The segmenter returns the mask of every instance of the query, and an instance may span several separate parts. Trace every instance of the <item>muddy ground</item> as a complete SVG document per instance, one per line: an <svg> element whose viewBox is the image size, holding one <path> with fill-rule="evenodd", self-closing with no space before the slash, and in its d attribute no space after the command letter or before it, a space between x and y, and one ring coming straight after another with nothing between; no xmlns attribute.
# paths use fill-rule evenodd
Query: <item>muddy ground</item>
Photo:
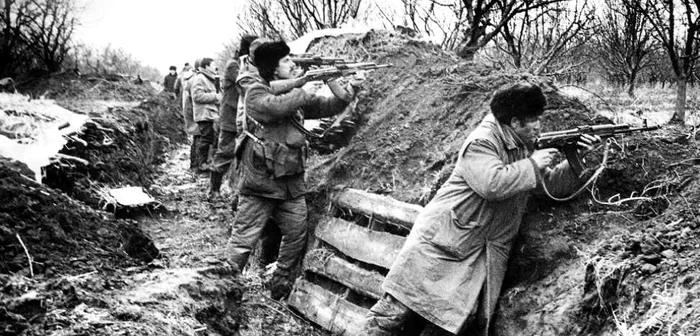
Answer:
<svg viewBox="0 0 700 336"><path fill-rule="evenodd" d="M86 144L71 144L65 153L87 159L89 165L48 166L43 186L22 177L22 166L5 160L0 167L0 240L2 244L0 266L2 334L48 335L324 335L281 303L269 299L263 284L267 270L253 266L238 277L221 262L228 230L234 214L225 198L232 196L229 188L224 188L224 201L207 202L205 196L208 180L188 173L187 144L174 103L166 96L128 81L53 79L53 85L38 81L23 88L35 97L62 86L52 97L67 108L93 117L80 136ZM700 301L697 297L700 217L699 151L696 136L687 128L666 125L661 131L619 137L612 145L606 169L595 184L596 188L565 204L533 197L513 253L496 324L498 335L695 335L699 329ZM489 95L502 84L523 80L542 85L550 103L544 118L545 131L611 122L577 100L566 96L548 79L463 62L433 46L399 35L373 31L368 34L317 41L310 49L324 55L394 64L394 68L377 71L371 75L352 118L357 126L317 147L311 163L310 225L327 209L326 190L340 184L388 195L410 203L426 204L449 174L462 141L486 113ZM161 204L126 209L112 206L102 196L106 187L141 185ZM596 163L602 158L599 151L589 162Z"/></svg>

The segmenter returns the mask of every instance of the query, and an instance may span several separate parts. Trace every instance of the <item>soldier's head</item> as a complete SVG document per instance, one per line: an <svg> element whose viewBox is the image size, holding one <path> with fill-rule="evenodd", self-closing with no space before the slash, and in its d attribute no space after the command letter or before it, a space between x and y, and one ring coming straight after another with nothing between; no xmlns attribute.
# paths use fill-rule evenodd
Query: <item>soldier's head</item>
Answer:
<svg viewBox="0 0 700 336"><path fill-rule="evenodd" d="M289 56L290 50L289 46L283 41L277 41L264 43L254 50L254 60L259 72L260 76L267 81L271 81L275 79L287 79L295 77L294 70L296 65Z"/></svg>
<svg viewBox="0 0 700 336"><path fill-rule="evenodd" d="M241 37L240 45L238 50L238 54L239 58L241 56L248 55L250 51L250 47L253 41L254 41L259 37L255 35L245 35Z"/></svg>
<svg viewBox="0 0 700 336"><path fill-rule="evenodd" d="M255 62L255 50L259 47L265 43L268 43L273 41L263 37L259 37L259 38L254 39L251 43L249 47L249 61L252 65L257 67L256 63Z"/></svg>
<svg viewBox="0 0 700 336"><path fill-rule="evenodd" d="M183 67L182 71L184 72L192 69L191 65L187 62L186 62Z"/></svg>
<svg viewBox="0 0 700 336"><path fill-rule="evenodd" d="M520 137L524 142L529 143L535 140L539 134L541 126L539 118L542 114L547 103L546 99L540 87L526 82L519 82L500 89L495 93L490 103L491 110L495 118L502 124L511 127Z"/></svg>
<svg viewBox="0 0 700 336"><path fill-rule="evenodd" d="M210 71L214 71L215 66L214 64L214 60L211 58L205 57L204 59L203 57L200 63L200 70L209 69Z"/></svg>
<svg viewBox="0 0 700 336"><path fill-rule="evenodd" d="M175 75L176 73L176 68L177 70L176 66L170 66L169 68L169 72L171 75Z"/></svg>

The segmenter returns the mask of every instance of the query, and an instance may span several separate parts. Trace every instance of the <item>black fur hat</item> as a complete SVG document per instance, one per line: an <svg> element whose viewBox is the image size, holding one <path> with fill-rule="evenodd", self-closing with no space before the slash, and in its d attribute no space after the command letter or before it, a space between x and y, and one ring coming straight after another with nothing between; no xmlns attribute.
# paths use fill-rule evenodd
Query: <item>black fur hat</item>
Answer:
<svg viewBox="0 0 700 336"><path fill-rule="evenodd" d="M260 75L264 80L270 81L273 79L275 70L278 64L279 60L286 56L290 53L290 47L283 41L274 41L270 42L264 43L254 50L254 59Z"/></svg>
<svg viewBox="0 0 700 336"><path fill-rule="evenodd" d="M544 111L547 101L540 86L525 82L519 82L498 90L494 95L490 103L490 107L493 114L498 121L504 124L510 123L511 119L515 117L521 120L532 117L540 116Z"/></svg>

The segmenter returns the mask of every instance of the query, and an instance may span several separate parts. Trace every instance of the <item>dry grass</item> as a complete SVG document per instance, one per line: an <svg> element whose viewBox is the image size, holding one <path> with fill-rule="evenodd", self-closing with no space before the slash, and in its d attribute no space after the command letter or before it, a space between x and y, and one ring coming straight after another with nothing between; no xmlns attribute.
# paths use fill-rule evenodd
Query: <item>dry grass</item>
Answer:
<svg viewBox="0 0 700 336"><path fill-rule="evenodd" d="M582 100L585 104L617 123L630 123L638 126L645 118L650 125L667 124L674 112L676 92L674 86L667 86L663 88L659 86L643 86L636 89L634 97L630 97L623 89L606 86L592 85L588 89L563 86L563 91ZM694 125L700 123L700 87L688 87L686 106L686 125Z"/></svg>

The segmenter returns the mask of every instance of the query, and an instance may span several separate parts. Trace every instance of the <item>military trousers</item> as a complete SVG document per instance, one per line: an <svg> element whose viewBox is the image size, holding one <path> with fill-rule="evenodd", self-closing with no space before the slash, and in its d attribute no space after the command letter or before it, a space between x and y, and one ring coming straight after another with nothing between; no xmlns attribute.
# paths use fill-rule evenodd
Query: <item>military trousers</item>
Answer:
<svg viewBox="0 0 700 336"><path fill-rule="evenodd" d="M213 153L209 153L216 150L218 138L216 125L214 120L206 120L197 122L200 135L197 151L199 162L199 168L202 169L211 162L210 158Z"/></svg>
<svg viewBox="0 0 700 336"><path fill-rule="evenodd" d="M235 217L231 236L228 241L227 252L229 261L235 264L242 270L246 264L250 255L261 237L264 228L269 219L273 218L282 235L277 261L277 273L288 275L299 260L306 246L307 236L307 209L305 197L301 196L290 200L284 200L274 199L252 195L239 195L238 210Z"/></svg>
<svg viewBox="0 0 700 336"><path fill-rule="evenodd" d="M236 132L228 131L222 129L219 133L217 148L212 161L212 170L224 175L229 170L235 158L235 148Z"/></svg>

